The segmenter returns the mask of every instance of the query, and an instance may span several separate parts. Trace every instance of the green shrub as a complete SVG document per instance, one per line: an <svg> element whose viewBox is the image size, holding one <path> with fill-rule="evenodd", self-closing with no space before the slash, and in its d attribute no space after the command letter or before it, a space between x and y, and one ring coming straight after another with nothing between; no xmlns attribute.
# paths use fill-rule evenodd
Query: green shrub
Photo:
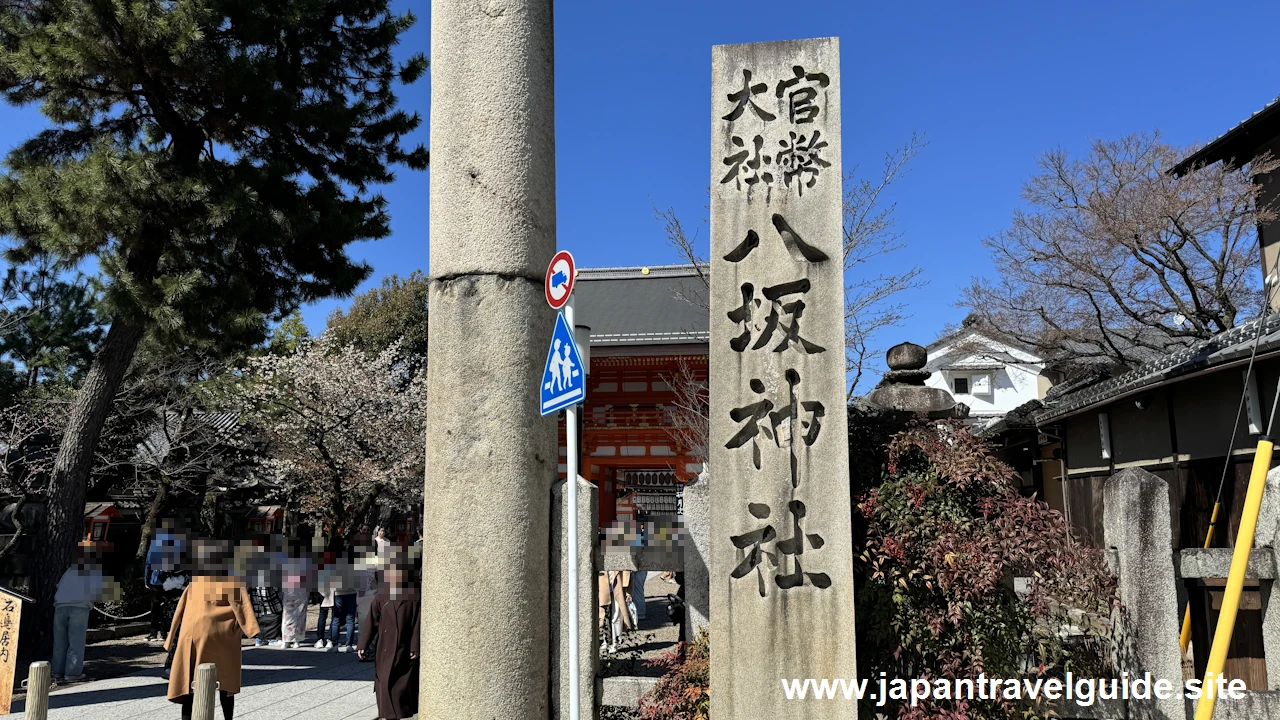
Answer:
<svg viewBox="0 0 1280 720"><path fill-rule="evenodd" d="M1112 610L1116 607L1115 585L1101 553L1076 541L1067 520L1044 504L1019 494L1011 482L1017 474L990 454L987 445L958 422L913 425L895 435L886 448L882 482L857 497L857 512L865 526L865 546L856 559L859 674L873 680L883 671L890 678L948 679L988 677L1013 678L1057 675L1066 670L1098 676L1108 670ZM1005 701L936 701L921 705L886 708L902 720L969 720L1024 717L1028 710ZM1014 577L1030 579L1024 595L1015 591Z"/></svg>

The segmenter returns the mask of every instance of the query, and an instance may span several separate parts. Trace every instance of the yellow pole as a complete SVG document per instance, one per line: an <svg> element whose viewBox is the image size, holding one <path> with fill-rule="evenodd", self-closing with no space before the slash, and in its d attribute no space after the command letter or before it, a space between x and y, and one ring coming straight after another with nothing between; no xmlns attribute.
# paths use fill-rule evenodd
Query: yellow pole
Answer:
<svg viewBox="0 0 1280 720"><path fill-rule="evenodd" d="M1222 671L1231 641L1241 593L1246 574L1264 490L1273 452L1273 441L1264 435L1259 439L1228 578L1202 687L1203 694L1196 711L1195 720L1212 720L1216 701L1216 682Z"/></svg>
<svg viewBox="0 0 1280 720"><path fill-rule="evenodd" d="M1191 638L1191 622L1190 603L1188 602L1184 615L1181 631L1180 640L1181 653L1185 654L1189 646ZM1216 502L1213 509L1209 528L1208 528L1203 546L1206 549L1210 548L1221 506L1221 502Z"/></svg>

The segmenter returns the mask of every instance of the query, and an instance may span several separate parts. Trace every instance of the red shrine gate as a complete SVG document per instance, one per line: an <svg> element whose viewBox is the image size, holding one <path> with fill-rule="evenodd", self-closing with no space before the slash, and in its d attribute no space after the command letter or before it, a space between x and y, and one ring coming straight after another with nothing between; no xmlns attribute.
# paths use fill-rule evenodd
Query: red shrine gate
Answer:
<svg viewBox="0 0 1280 720"><path fill-rule="evenodd" d="M623 516L635 521L642 509L644 516L673 518L681 513L682 487L702 471L701 460L687 444L687 432L681 432L682 415L671 383L706 382L709 320L705 271L689 266L579 269L575 291L577 324L591 328L586 400L582 408L581 474L600 489L599 525L602 530ZM566 472L563 425L561 421L559 473Z"/></svg>
<svg viewBox="0 0 1280 720"><path fill-rule="evenodd" d="M648 514L676 516L681 512L680 495L685 484L702 472L702 461L682 441L672 382L688 381L705 382L707 377L707 356L700 354L682 355L593 356L583 417L582 476L596 484L600 492L599 524L602 528L621 516L634 515L638 505ZM561 454L565 453L563 421L560 428Z"/></svg>

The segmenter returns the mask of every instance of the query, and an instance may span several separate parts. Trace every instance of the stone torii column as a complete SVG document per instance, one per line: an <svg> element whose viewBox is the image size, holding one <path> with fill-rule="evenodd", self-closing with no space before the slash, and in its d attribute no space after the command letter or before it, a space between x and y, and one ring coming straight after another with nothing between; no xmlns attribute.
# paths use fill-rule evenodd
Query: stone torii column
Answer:
<svg viewBox="0 0 1280 720"><path fill-rule="evenodd" d="M424 511L424 564L420 717L433 720L545 719L548 714L549 614L548 577L550 490L558 462L556 417L541 418L536 398L555 318L543 299L542 274L555 249L555 199L552 0L432 0L432 67L430 231L430 310Z"/></svg>

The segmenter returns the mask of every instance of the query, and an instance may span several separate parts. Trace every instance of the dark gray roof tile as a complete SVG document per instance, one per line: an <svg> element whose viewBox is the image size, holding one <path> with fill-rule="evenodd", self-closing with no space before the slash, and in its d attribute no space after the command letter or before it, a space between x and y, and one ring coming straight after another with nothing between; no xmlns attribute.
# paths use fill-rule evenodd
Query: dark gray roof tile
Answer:
<svg viewBox="0 0 1280 720"><path fill-rule="evenodd" d="M579 272L575 289L575 323L591 327L592 344L613 346L700 343L709 342L708 290L697 269L691 266L659 266L646 268L583 268Z"/></svg>
<svg viewBox="0 0 1280 720"><path fill-rule="evenodd" d="M1271 314L1264 318L1257 318L1206 339L1168 353L1157 359L1143 364L1131 371L1080 389L1048 396L1049 406L1035 415L1036 423L1044 423L1141 388L1204 369L1249 357L1256 339L1259 355L1280 349L1280 314Z"/></svg>

